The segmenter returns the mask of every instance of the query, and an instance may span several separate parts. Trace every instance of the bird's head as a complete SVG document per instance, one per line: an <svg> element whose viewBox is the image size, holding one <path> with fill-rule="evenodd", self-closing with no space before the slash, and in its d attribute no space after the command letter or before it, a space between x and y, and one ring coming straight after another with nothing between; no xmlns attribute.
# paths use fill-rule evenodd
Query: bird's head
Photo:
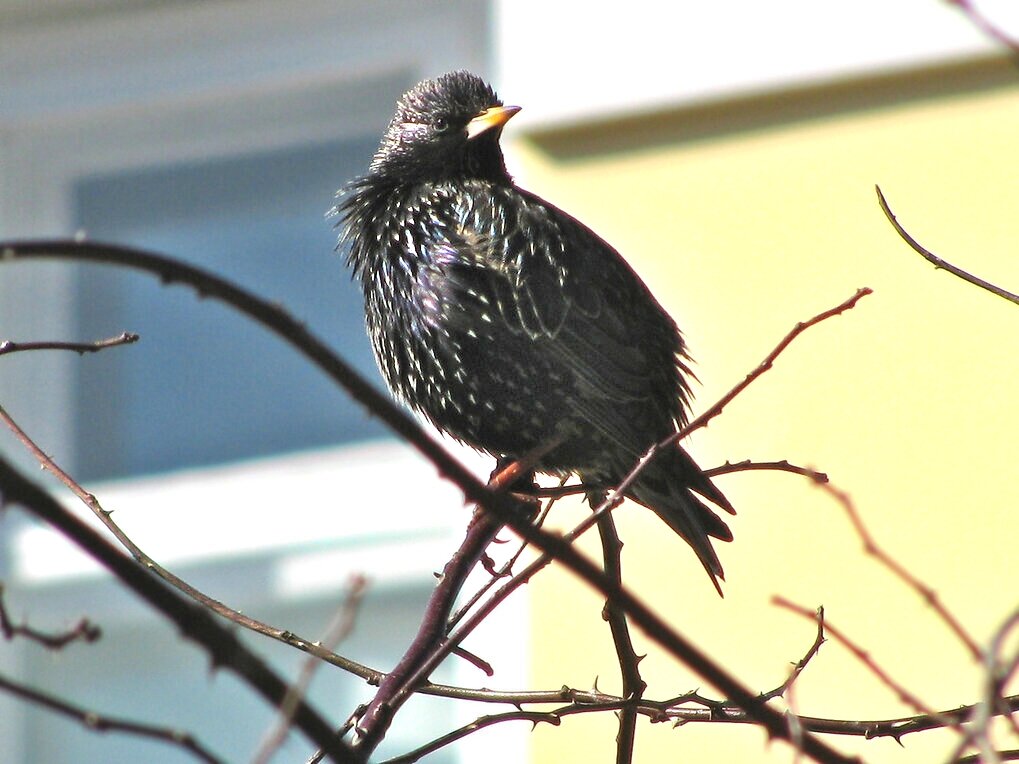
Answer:
<svg viewBox="0 0 1019 764"><path fill-rule="evenodd" d="M380 175L403 182L437 181L461 178L482 178L499 182L509 182L499 144L502 127L520 108L515 106L504 106L492 88L480 78L466 71L456 71L434 79L423 81L402 96L371 164L370 174Z"/></svg>

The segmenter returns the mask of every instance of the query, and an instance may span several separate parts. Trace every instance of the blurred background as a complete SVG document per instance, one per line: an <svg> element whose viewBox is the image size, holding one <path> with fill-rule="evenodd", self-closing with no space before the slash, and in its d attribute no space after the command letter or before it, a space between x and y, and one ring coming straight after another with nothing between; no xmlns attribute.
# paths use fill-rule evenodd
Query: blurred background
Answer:
<svg viewBox="0 0 1019 764"><path fill-rule="evenodd" d="M947 1L627 3L262 0L0 0L0 238L74 235L152 248L213 270L278 301L377 382L363 328L360 297L343 266L326 213L339 186L365 169L400 94L422 78L463 67L490 78L505 102L525 107L504 134L508 166L520 183L587 222L625 255L682 327L698 364L697 412L742 379L793 325L869 286L876 294L797 341L771 371L688 445L701 463L785 459L822 470L852 496L879 542L932 587L984 645L1018 603L1019 310L934 268L906 249L876 206L875 182L911 233L947 260L1014 291L1019 285L1019 71L1005 50ZM0 358L0 402L56 461L85 483L146 552L204 591L245 612L313 639L322 636L354 571L367 574L372 585L343 653L381 670L391 666L412 634L433 578L459 540L468 515L457 492L281 343L217 305L139 274L90 266L19 263L0 267L0 340L94 340L131 330L141 342L98 354L22 353ZM982 673L926 605L865 554L840 508L800 476L745 472L718 481L738 509L734 543L719 550L727 572L726 599L719 601L687 547L638 506L620 509L624 573L650 603L754 689L776 687L813 639L813 624L770 604L775 593L826 613L933 708L978 701ZM230 761L250 758L274 715L230 677L209 673L202 655L48 531L9 511L0 519L0 571L10 612L40 627L61 628L86 613L105 629L101 643L52 653L19 641L0 643L0 672L93 709L189 730ZM553 570L511 600L468 646L496 665L491 680L458 660L436 678L475 687L618 689L612 646L595 594ZM123 736L102 735L0 695L4 762L187 761L180 749ZM553 728L511 723L482 731L428 761L613 761L614 718L583 714ZM793 706L801 714L856 719L912 713L836 644L828 643L797 685ZM788 761L793 754L750 727L644 725L638 728L637 760ZM492 709L420 699L402 712L380 755L399 753ZM832 743L876 762L940 761L955 745L949 733ZM637 635L648 698L672 697L702 683ZM372 690L336 670L321 669L310 696L338 722ZM1019 35L1016 2L975 4L1002 29ZM300 654L251 637L247 641L292 676ZM551 522L568 528L588 510L563 501ZM6 432L0 448L27 468L34 465ZM296 760L310 749L295 736L279 759ZM465 452L482 475L491 464Z"/></svg>

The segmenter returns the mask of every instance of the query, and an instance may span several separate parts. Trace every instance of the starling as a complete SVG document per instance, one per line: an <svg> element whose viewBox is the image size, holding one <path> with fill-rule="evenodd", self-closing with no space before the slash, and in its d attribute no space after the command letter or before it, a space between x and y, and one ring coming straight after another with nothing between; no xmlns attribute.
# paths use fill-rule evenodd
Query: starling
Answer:
<svg viewBox="0 0 1019 764"><path fill-rule="evenodd" d="M471 73L459 71L420 83L403 96L366 173L342 190L334 213L339 216L340 248L364 290L366 323L378 365L393 394L453 438L502 459L519 457L556 441L537 464L538 471L558 475L576 473L588 487L618 485L649 447L685 424L690 396L688 356L678 327L618 252L577 219L515 184L506 169L499 142L503 126L520 108L503 104L489 85ZM679 445L664 450L648 465L625 495L650 508L693 547L719 593L723 569L708 537L731 541L730 529L696 494L733 513L732 506Z"/></svg>

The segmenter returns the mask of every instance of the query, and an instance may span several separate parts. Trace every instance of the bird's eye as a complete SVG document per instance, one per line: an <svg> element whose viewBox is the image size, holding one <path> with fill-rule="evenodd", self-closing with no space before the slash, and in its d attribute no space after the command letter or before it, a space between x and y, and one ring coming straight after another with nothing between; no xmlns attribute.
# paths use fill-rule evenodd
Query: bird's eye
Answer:
<svg viewBox="0 0 1019 764"><path fill-rule="evenodd" d="M437 132L444 133L450 129L451 125L449 119L443 116L438 116L434 121L434 127Z"/></svg>

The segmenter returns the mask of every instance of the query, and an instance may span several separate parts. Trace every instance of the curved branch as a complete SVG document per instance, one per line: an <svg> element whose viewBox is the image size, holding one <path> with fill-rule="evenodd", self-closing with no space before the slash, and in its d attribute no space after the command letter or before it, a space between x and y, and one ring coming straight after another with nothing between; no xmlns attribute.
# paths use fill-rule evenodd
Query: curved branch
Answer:
<svg viewBox="0 0 1019 764"><path fill-rule="evenodd" d="M881 209L900 237L915 251L935 266L936 269L943 269L965 281L986 290L1015 304L1019 304L1019 296L971 274L944 260L919 244L901 225L891 210L879 186L875 187Z"/></svg>

